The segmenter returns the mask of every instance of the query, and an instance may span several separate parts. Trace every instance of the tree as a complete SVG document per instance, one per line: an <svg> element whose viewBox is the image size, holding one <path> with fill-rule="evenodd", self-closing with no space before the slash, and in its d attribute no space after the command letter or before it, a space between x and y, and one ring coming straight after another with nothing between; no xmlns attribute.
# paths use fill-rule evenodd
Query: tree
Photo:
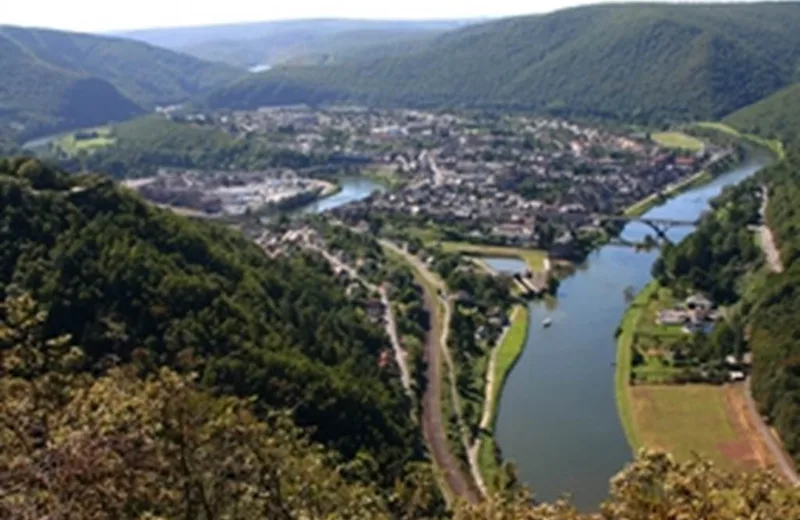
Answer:
<svg viewBox="0 0 800 520"><path fill-rule="evenodd" d="M636 289L632 286L628 284L623 291L623 295L626 305L632 304L635 299L637 294Z"/></svg>

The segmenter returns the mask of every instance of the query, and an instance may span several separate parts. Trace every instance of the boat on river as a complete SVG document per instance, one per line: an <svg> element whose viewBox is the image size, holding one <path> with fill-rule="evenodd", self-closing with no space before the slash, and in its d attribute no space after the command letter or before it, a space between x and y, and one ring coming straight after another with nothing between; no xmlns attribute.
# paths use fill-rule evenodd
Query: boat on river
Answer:
<svg viewBox="0 0 800 520"><path fill-rule="evenodd" d="M542 321L542 326L545 328L547 328L551 326L552 324L552 319L548 317Z"/></svg>

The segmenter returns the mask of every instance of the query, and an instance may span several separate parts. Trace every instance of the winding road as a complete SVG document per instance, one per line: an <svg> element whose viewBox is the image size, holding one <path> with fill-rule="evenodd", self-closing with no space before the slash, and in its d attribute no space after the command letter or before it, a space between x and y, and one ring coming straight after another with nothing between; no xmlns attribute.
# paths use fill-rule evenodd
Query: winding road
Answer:
<svg viewBox="0 0 800 520"><path fill-rule="evenodd" d="M759 242L766 259L771 270L776 273L782 273L784 269L783 263L781 259L780 254L775 242L773 233L766 220L766 212L769 198L767 186L762 186L762 204L760 210L760 215L763 223L759 226Z"/></svg>
<svg viewBox="0 0 800 520"><path fill-rule="evenodd" d="M795 486L800 485L800 476L796 471L794 462L785 451L768 426L763 419L752 396L751 387L751 381L749 377L746 383L745 400L748 408L753 418L755 424L768 448L777 467L784 476L788 482Z"/></svg>
<svg viewBox="0 0 800 520"><path fill-rule="evenodd" d="M800 485L800 479L794 462L785 451L780 443L775 437L759 412L757 405L752 396L751 385L751 379L748 377L744 394L746 403L754 422L770 452L775 463L788 482L795 486ZM762 204L760 210L762 222L758 230L761 247L771 271L775 273L782 273L784 268L779 251L775 243L773 234L766 220L766 214L768 203L768 190L766 186L762 186Z"/></svg>

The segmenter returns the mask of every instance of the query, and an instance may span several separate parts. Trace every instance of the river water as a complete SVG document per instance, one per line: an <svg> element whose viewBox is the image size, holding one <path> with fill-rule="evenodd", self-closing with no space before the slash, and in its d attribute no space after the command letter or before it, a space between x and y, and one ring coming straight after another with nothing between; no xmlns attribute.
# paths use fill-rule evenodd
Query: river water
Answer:
<svg viewBox="0 0 800 520"><path fill-rule="evenodd" d="M618 417L614 392L615 332L626 309L623 293L626 287L632 286L638 291L650 281L650 269L659 252L638 252L630 248L608 245L594 252L576 273L562 282L556 304L532 303L526 349L508 379L501 398L495 436L506 459L515 463L520 477L533 491L537 499L552 500L570 492L576 505L583 510L592 510L608 495L609 479L633 458ZM687 192L648 212L647 217L696 219L707 209L709 200L719 194L723 187L737 183L755 173L769 162L769 156L754 155L743 164L706 185ZM640 240L653 231L642 223L630 223L621 234L627 240ZM501 271L514 271L525 265L506 259L488 259L489 264ZM676 242L691 232L691 228L676 228L667 233ZM552 328L542 328L542 320L552 318Z"/></svg>
<svg viewBox="0 0 800 520"><path fill-rule="evenodd" d="M338 180L341 189L336 193L330 196L318 200L304 207L299 211L302 213L319 213L339 207L349 203L358 201L366 198L375 191L385 191L386 187L375 181L365 177L355 176L350 177L344 177Z"/></svg>

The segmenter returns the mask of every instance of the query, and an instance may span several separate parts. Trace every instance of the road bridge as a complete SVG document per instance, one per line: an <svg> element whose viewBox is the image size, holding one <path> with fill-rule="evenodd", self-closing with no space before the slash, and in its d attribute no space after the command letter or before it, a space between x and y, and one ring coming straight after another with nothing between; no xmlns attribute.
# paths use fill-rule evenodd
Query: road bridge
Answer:
<svg viewBox="0 0 800 520"><path fill-rule="evenodd" d="M612 215L581 213L559 213L544 216L549 220L561 221L567 223L590 222L596 223L609 222L639 222L653 229L657 237L667 242L670 241L666 233L671 229L677 227L696 227L700 220L649 217L626 215Z"/></svg>

